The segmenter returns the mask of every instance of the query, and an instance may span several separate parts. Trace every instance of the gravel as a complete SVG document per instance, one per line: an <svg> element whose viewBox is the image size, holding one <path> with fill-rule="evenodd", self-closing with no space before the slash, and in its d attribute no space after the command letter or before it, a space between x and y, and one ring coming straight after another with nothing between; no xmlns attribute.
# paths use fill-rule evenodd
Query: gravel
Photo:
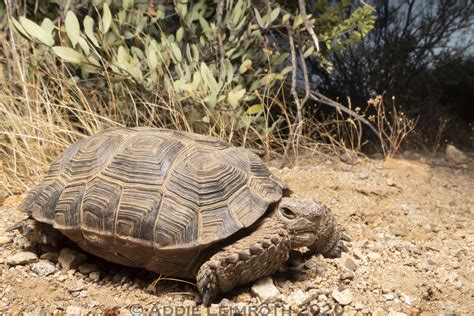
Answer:
<svg viewBox="0 0 474 316"><path fill-rule="evenodd" d="M13 266L20 265L24 265L32 263L38 261L38 258L36 254L31 252L25 252L20 252L13 255L7 258L7 264Z"/></svg>
<svg viewBox="0 0 474 316"><path fill-rule="evenodd" d="M272 277L265 277L258 280L252 285L251 290L252 294L258 298L262 303L266 303L273 302L281 300L281 293L278 288L274 284Z"/></svg>

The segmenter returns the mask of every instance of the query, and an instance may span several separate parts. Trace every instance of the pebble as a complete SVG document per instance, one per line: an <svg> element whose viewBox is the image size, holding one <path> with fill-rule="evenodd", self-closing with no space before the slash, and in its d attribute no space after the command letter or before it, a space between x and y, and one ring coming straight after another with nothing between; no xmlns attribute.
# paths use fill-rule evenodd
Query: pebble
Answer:
<svg viewBox="0 0 474 316"><path fill-rule="evenodd" d="M70 280L65 283L65 287L67 288L69 292L76 292L80 291L84 289L84 285L82 281L72 279L74 280Z"/></svg>
<svg viewBox="0 0 474 316"><path fill-rule="evenodd" d="M0 245L3 245L8 243L12 241L12 237L4 236L0 236Z"/></svg>
<svg viewBox="0 0 474 316"><path fill-rule="evenodd" d="M340 260L341 265L346 268L352 271L356 271L358 267L358 266L354 259L350 256L345 253L343 253Z"/></svg>
<svg viewBox="0 0 474 316"><path fill-rule="evenodd" d="M339 304L344 305L348 305L352 302L353 298L352 292L348 289L342 290L344 291L339 291L338 289L334 289L332 292L332 296L336 302L337 301Z"/></svg>
<svg viewBox="0 0 474 316"><path fill-rule="evenodd" d="M12 266L19 265L24 265L38 261L38 258L36 254L31 252L20 252L7 258L7 264Z"/></svg>
<svg viewBox="0 0 474 316"><path fill-rule="evenodd" d="M100 272L96 271L94 271L89 273L89 277L91 280L96 282L100 280Z"/></svg>
<svg viewBox="0 0 474 316"><path fill-rule="evenodd" d="M370 252L367 256L367 258L373 261L376 261L381 259L381 255L378 253L374 252Z"/></svg>
<svg viewBox="0 0 474 316"><path fill-rule="evenodd" d="M384 294L383 295L384 299L387 301L392 301L396 299L397 298L397 294L393 292L389 292Z"/></svg>
<svg viewBox="0 0 474 316"><path fill-rule="evenodd" d="M66 309L66 315L69 316L81 316L82 312L82 309L80 307L76 306L68 306Z"/></svg>
<svg viewBox="0 0 474 316"><path fill-rule="evenodd" d="M396 184L393 179L389 178L386 180L386 183L387 185L392 187L395 186L396 186Z"/></svg>
<svg viewBox="0 0 474 316"><path fill-rule="evenodd" d="M41 255L40 258L41 259L47 260L55 263L58 262L59 253L55 252L46 252Z"/></svg>
<svg viewBox="0 0 474 316"><path fill-rule="evenodd" d="M405 294L401 294L400 296L400 300L406 304L411 305L413 302L414 301L413 298Z"/></svg>
<svg viewBox="0 0 474 316"><path fill-rule="evenodd" d="M250 302L251 298L252 298L250 294L248 293L242 293L237 296L237 302L247 303Z"/></svg>
<svg viewBox="0 0 474 316"><path fill-rule="evenodd" d="M359 302L357 302L354 304L354 308L357 310L361 310L365 308L366 307L363 303Z"/></svg>
<svg viewBox="0 0 474 316"><path fill-rule="evenodd" d="M468 160L466 154L454 146L449 144L446 148L446 154L447 158L453 162L458 163L462 163Z"/></svg>
<svg viewBox="0 0 474 316"><path fill-rule="evenodd" d="M84 263L80 265L79 266L79 272L81 272L83 274L88 274L92 272L97 271L99 270L97 265L93 263Z"/></svg>
<svg viewBox="0 0 474 316"><path fill-rule="evenodd" d="M351 271L345 271L340 274L340 280L353 280L355 276L353 272Z"/></svg>
<svg viewBox="0 0 474 316"><path fill-rule="evenodd" d="M367 171L363 171L361 172L360 172L358 176L359 176L360 179L365 180L369 178L369 173Z"/></svg>
<svg viewBox="0 0 474 316"><path fill-rule="evenodd" d="M303 304L303 302L307 301L308 295L309 294L304 292L300 289L298 289L294 291L287 297L286 302L289 306L297 306L301 304Z"/></svg>
<svg viewBox="0 0 474 316"><path fill-rule="evenodd" d="M45 260L41 260L33 265L31 269L32 271L41 276L46 276L51 274L55 272L56 268L51 262Z"/></svg>
<svg viewBox="0 0 474 316"><path fill-rule="evenodd" d="M357 156L355 154L351 154L347 152L339 156L341 161L345 163L350 165L354 165L357 161Z"/></svg>
<svg viewBox="0 0 474 316"><path fill-rule="evenodd" d="M394 311L390 311L388 314L388 316L407 316L407 314L405 313Z"/></svg>
<svg viewBox="0 0 474 316"><path fill-rule="evenodd" d="M281 294L277 287L275 286L271 277L265 277L258 280L252 285L251 290L252 294L260 299L261 303L267 303L276 301L281 299Z"/></svg>
<svg viewBox="0 0 474 316"><path fill-rule="evenodd" d="M69 269L73 269L77 268L80 264L86 260L86 255L84 254L68 248L63 248L60 252L58 260L62 267L69 270Z"/></svg>

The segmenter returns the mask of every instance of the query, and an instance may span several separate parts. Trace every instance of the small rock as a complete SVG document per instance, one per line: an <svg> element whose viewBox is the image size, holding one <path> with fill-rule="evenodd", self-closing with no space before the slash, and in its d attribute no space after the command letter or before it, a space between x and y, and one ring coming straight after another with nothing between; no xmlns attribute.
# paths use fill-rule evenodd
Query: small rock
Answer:
<svg viewBox="0 0 474 316"><path fill-rule="evenodd" d="M393 292L391 292L383 294L384 299L387 301L392 301L396 299L397 298L397 294Z"/></svg>
<svg viewBox="0 0 474 316"><path fill-rule="evenodd" d="M388 316L407 316L407 314L405 313L394 311L390 311L388 314Z"/></svg>
<svg viewBox="0 0 474 316"><path fill-rule="evenodd" d="M345 271L340 274L340 280L353 280L355 276L353 272L351 271Z"/></svg>
<svg viewBox="0 0 474 316"><path fill-rule="evenodd" d="M237 302L247 303L250 302L251 298L252 298L250 294L248 293L242 293L237 296Z"/></svg>
<svg viewBox="0 0 474 316"><path fill-rule="evenodd" d="M400 300L406 304L411 305L414 300L413 299L413 298L405 294L401 294L400 296Z"/></svg>
<svg viewBox="0 0 474 316"><path fill-rule="evenodd" d="M446 148L446 154L447 158L453 162L458 163L462 163L467 161L467 157L465 153L464 153L453 145L448 144Z"/></svg>
<svg viewBox="0 0 474 316"><path fill-rule="evenodd" d="M84 289L84 285L82 281L72 279L74 280L67 281L65 284L65 285L69 292L76 292L80 291Z"/></svg>
<svg viewBox="0 0 474 316"><path fill-rule="evenodd" d="M334 289L332 292L332 296L339 304L344 305L348 305L352 302L353 298L352 292L348 289L342 290L344 291L339 291L338 289Z"/></svg>
<svg viewBox="0 0 474 316"><path fill-rule="evenodd" d="M345 253L343 253L340 260L341 265L346 268L352 271L356 271L358 267L358 266L354 259L350 256Z"/></svg>
<svg viewBox="0 0 474 316"><path fill-rule="evenodd" d="M33 265L31 269L32 271L41 276L46 276L51 274L55 272L56 268L51 262L43 260L41 260Z"/></svg>
<svg viewBox="0 0 474 316"><path fill-rule="evenodd" d="M381 255L378 253L374 252L370 252L367 256L367 258L368 258L372 261L376 261L381 259Z"/></svg>
<svg viewBox="0 0 474 316"><path fill-rule="evenodd" d="M89 273L89 278L94 281L96 282L100 280L100 272L96 271L92 272Z"/></svg>
<svg viewBox="0 0 474 316"><path fill-rule="evenodd" d="M296 289L298 290L294 291L287 297L286 302L287 302L289 306L298 306L307 300L308 296L308 294L304 292L300 289Z"/></svg>
<svg viewBox="0 0 474 316"><path fill-rule="evenodd" d="M386 183L387 185L392 187L396 186L396 184L393 179L389 178L386 180Z"/></svg>
<svg viewBox="0 0 474 316"><path fill-rule="evenodd" d="M93 263L84 263L80 265L78 269L79 269L79 273L80 272L83 274L88 274L92 272L97 271L99 270L97 265Z"/></svg>
<svg viewBox="0 0 474 316"><path fill-rule="evenodd" d="M8 243L12 241L12 237L4 236L0 236L0 245L3 245Z"/></svg>
<svg viewBox="0 0 474 316"><path fill-rule="evenodd" d="M354 165L357 161L357 155L348 153L349 152L345 152L345 153L339 156L340 160L345 163L350 165Z"/></svg>
<svg viewBox="0 0 474 316"><path fill-rule="evenodd" d="M19 265L24 265L38 261L38 258L36 254L31 252L19 252L14 255L7 258L7 264L12 266Z"/></svg>
<svg viewBox="0 0 474 316"><path fill-rule="evenodd" d="M259 298L262 303L274 302L275 301L281 299L281 294L277 287L275 286L271 277L265 277L256 281L251 287L251 291L253 295Z"/></svg>
<svg viewBox="0 0 474 316"><path fill-rule="evenodd" d="M366 305L360 302L356 302L354 306L355 309L357 310L361 310L365 308L366 306Z"/></svg>
<svg viewBox="0 0 474 316"><path fill-rule="evenodd" d="M54 252L45 252L47 253L43 253L40 257L40 259L42 259L56 263L58 262L59 254L60 253Z"/></svg>
<svg viewBox="0 0 474 316"><path fill-rule="evenodd" d="M409 231L407 229L399 227L395 228L392 231L393 234L398 237L404 237L408 235L409 233Z"/></svg>
<svg viewBox="0 0 474 316"><path fill-rule="evenodd" d="M62 267L69 270L69 269L73 269L77 268L80 264L86 260L86 255L84 254L68 248L63 248L60 252L58 260Z"/></svg>
<svg viewBox="0 0 474 316"><path fill-rule="evenodd" d="M328 297L326 295L322 294L318 296L318 301L323 302L327 301Z"/></svg>
<svg viewBox="0 0 474 316"><path fill-rule="evenodd" d="M81 316L82 312L82 309L80 307L76 306L68 306L66 309L66 315L69 316Z"/></svg>
<svg viewBox="0 0 474 316"><path fill-rule="evenodd" d="M231 303L229 299L225 298L223 298L219 303L220 306L227 307L231 305Z"/></svg>
<svg viewBox="0 0 474 316"><path fill-rule="evenodd" d="M369 178L369 173L367 171L363 171L361 172L360 172L358 176L359 176L360 179L365 180Z"/></svg>

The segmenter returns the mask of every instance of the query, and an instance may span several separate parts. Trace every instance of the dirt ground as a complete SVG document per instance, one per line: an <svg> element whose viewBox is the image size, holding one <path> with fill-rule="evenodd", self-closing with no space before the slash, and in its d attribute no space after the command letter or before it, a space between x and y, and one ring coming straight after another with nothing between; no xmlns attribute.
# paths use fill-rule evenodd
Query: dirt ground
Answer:
<svg viewBox="0 0 474 316"><path fill-rule="evenodd" d="M251 289L252 285L240 288L226 295L208 310L196 303L196 291L192 285L172 280L160 280L153 286L157 276L141 270L120 267L91 256L84 257L82 252L74 253L76 259L86 262L68 270L56 261L61 249L34 248L18 232L4 233L4 230L22 218L16 208L23 197L17 196L8 198L0 209L0 314L39 314L43 312L72 315L104 312L108 315L135 315L153 312L162 314L201 315L230 315L236 312L250 315L252 310L262 314L289 313L285 306L291 305L295 313L306 313L396 315L434 314L453 315L474 313L474 236L473 232L474 206L474 165L472 157L464 164L453 164L442 158L432 160L417 156L413 160L395 159L385 161L360 158L356 164L346 164L335 158L309 158L294 168L272 169L274 173L289 184L296 195L314 197L329 205L351 237L349 252L340 259L326 259L321 256L297 258L271 278L279 293L269 305L262 305L261 298ZM14 254L31 249L41 260L32 255L23 262L15 263Z"/></svg>

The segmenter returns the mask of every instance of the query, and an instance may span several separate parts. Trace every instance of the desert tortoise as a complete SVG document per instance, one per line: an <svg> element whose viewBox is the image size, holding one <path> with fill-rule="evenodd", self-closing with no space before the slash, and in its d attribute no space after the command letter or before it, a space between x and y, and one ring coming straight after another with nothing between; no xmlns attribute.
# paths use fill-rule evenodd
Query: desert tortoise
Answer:
<svg viewBox="0 0 474 316"><path fill-rule="evenodd" d="M206 306L219 295L241 285L273 273L288 259L290 249L305 246L328 257L336 257L346 249L342 241L345 237L328 208L313 199L290 197L290 191L285 184L273 176L260 158L249 150L233 146L216 138L166 129L148 128L114 128L76 142L53 163L44 179L28 194L20 209L30 215L29 225L46 228L51 226L90 253L110 261L132 267L139 267L168 276L197 279L197 286Z"/></svg>

